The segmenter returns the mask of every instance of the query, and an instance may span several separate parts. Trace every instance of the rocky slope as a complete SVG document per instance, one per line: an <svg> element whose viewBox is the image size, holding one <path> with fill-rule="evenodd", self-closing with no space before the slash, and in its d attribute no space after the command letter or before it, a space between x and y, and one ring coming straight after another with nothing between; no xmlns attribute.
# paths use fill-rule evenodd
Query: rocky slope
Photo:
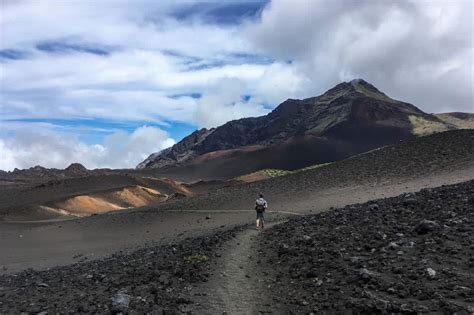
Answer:
<svg viewBox="0 0 474 315"><path fill-rule="evenodd" d="M0 314L18 314L24 312L31 314L45 312L53 314L89 314L93 313L108 314L127 313L132 310L136 314L150 313L163 314L180 314L180 311L192 310L192 302L189 292L198 283L205 281L209 276L210 260L221 245L235 234L234 229L217 234L187 239L178 243L164 246L151 245L128 254L118 253L106 259L90 262L84 262L40 272L31 270L27 270L17 275L7 276L0 276Z"/></svg>
<svg viewBox="0 0 474 315"><path fill-rule="evenodd" d="M265 168L295 169L309 165L337 160L384 145L415 137L417 129L426 134L425 129L440 131L455 128L432 115L427 114L410 104L392 99L364 80L359 79L341 83L320 96L301 100L290 99L284 102L268 115L254 118L247 118L231 121L215 129L203 129L195 132L170 148L152 155L136 167L140 169L154 168L187 167L190 172L198 168L204 168L209 172L219 172L225 176L236 176Z"/></svg>
<svg viewBox="0 0 474 315"><path fill-rule="evenodd" d="M393 198L378 200L316 215L296 218L265 232L260 253L261 265L274 301L280 305L283 312L296 313L350 312L362 314L389 313L472 314L474 310L474 200L474 180L458 185L423 190L414 194L406 194Z"/></svg>
<svg viewBox="0 0 474 315"><path fill-rule="evenodd" d="M309 170L272 178L247 184L233 186L202 194L194 197L178 200L161 205L159 209L247 209L252 206L248 202L259 192L263 192L271 203L272 210L299 209L311 209L318 198L325 190L358 185L366 185L374 189L389 185L427 178L440 174L449 174L457 172L461 172L470 179L474 178L474 130L454 130L417 138L394 145L387 146L340 161Z"/></svg>

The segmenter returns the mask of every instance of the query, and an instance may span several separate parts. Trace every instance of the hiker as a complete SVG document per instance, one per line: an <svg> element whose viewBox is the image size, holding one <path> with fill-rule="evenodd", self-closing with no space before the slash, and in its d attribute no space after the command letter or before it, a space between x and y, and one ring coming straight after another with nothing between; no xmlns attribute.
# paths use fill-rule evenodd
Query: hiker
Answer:
<svg viewBox="0 0 474 315"><path fill-rule="evenodd" d="M264 213L265 211L268 207L267 201L263 198L263 194L259 192L259 197L256 201L256 204L255 209L257 214L256 219L256 229L258 230L259 228L263 229L264 227Z"/></svg>

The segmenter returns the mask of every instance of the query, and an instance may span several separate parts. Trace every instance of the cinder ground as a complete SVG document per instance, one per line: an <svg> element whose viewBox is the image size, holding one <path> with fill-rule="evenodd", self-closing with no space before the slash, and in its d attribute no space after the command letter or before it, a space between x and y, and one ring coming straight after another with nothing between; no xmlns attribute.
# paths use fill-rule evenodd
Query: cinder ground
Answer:
<svg viewBox="0 0 474 315"><path fill-rule="evenodd" d="M276 224L260 234L250 225L215 231L196 237L173 241L165 245L150 245L129 253L118 253L107 258L39 271L28 270L16 275L0 275L0 313L40 312L57 313L83 313L154 312L158 314L255 314L348 313L472 314L474 297L474 259L473 242L474 180L456 185L424 190L415 194L403 194L394 198L387 198L314 215L296 216L284 222L272 220ZM118 292L129 296L130 304L124 309L113 302ZM430 229L418 227L423 220L431 220Z"/></svg>
<svg viewBox="0 0 474 315"><path fill-rule="evenodd" d="M248 209L242 210L157 210L149 208L108 213L75 220L48 222L10 223L0 223L0 273L17 272L26 268L42 269L76 262L80 259L97 259L121 250L132 250L151 242L161 244L191 236L197 236L215 229L229 228L233 226L253 222L255 212L251 210L253 203L253 195L249 195ZM295 213L315 213L355 203L361 203L374 199L395 196L404 192L413 192L424 188L457 183L474 178L473 168L446 174L404 182L400 184L371 187L363 185L321 191L312 198L294 202L294 208L285 208L281 206L277 217L291 216ZM270 199L270 210L272 210L272 200ZM209 214L211 219L205 219Z"/></svg>

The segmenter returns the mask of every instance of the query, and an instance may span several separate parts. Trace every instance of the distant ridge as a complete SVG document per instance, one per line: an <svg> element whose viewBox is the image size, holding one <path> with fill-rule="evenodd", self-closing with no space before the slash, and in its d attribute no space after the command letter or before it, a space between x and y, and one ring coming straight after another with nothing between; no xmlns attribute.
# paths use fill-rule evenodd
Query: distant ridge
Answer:
<svg viewBox="0 0 474 315"><path fill-rule="evenodd" d="M338 160L385 145L436 132L457 129L456 125L447 122L434 115L423 112L414 105L391 98L363 79L356 79L349 82L342 82L319 96L301 100L289 99L277 106L272 112L265 116L246 118L230 121L216 128L197 130L172 147L153 154L137 166L138 169L160 169L167 173L192 174L199 178L226 178L247 174L260 169L273 168L292 170L310 165Z"/></svg>

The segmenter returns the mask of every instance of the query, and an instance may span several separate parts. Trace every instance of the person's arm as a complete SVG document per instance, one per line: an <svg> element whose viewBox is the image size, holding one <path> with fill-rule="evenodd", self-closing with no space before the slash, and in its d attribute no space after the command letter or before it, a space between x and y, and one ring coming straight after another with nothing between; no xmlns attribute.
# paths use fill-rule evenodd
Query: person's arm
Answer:
<svg viewBox="0 0 474 315"><path fill-rule="evenodd" d="M268 207L268 204L266 200L264 205L265 211Z"/></svg>

